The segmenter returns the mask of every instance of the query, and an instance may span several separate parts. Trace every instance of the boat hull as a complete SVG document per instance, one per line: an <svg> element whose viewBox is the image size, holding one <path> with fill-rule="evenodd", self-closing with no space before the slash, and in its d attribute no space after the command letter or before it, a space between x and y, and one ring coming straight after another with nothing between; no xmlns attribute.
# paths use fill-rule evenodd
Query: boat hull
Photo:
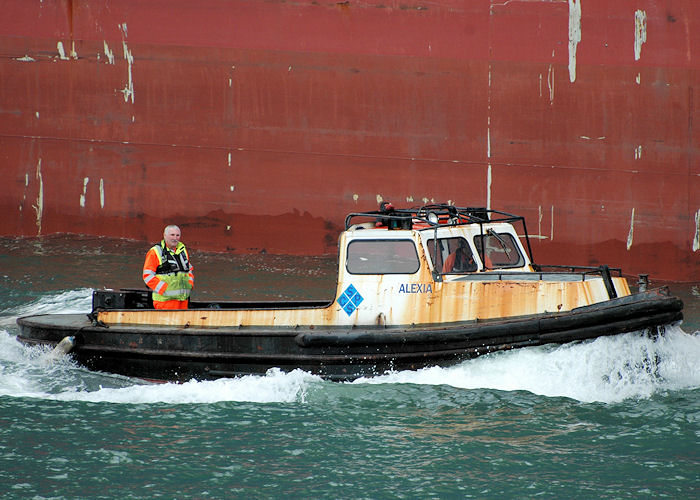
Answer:
<svg viewBox="0 0 700 500"><path fill-rule="evenodd" d="M378 326L335 329L321 329L314 326L281 328L247 327L187 328L146 325L106 326L94 323L85 315L43 315L19 318L20 333L17 339L25 344L54 346L67 336L75 336L73 355L77 361L90 369L149 379L180 381L262 374L273 367L288 371L299 369L333 380L348 380L381 374L387 371L414 369L435 365L446 366L491 352L555 343L565 343L635 331L657 334L658 328L681 320L683 304L680 300L667 294L651 291L615 299L563 313L549 313L506 319L435 325L410 325L386 328Z"/></svg>

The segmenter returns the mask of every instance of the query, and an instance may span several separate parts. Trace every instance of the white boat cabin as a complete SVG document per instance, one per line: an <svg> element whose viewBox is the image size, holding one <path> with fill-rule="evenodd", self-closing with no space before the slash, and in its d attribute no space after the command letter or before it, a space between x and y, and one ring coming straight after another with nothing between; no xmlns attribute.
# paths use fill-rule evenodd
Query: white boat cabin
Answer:
<svg viewBox="0 0 700 500"><path fill-rule="evenodd" d="M460 208L444 205L423 207L417 211L401 210L350 214L346 220L346 230L339 239L339 276L337 300L351 324L384 324L389 325L446 323L560 311L607 300L612 297L628 295L630 291L625 278L607 276L598 268L558 268L545 272L533 265L524 218L509 214L478 208ZM519 225L522 235L515 230Z"/></svg>

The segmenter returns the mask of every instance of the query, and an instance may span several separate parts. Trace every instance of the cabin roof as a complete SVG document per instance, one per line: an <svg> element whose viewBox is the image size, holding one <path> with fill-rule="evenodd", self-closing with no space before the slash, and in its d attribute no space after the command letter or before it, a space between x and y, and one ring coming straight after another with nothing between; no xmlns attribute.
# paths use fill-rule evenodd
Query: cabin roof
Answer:
<svg viewBox="0 0 700 500"><path fill-rule="evenodd" d="M346 218L345 229L352 234L351 239L368 239L375 238L391 240L400 239L412 239L420 232L427 231L441 238L449 237L447 233L466 233L465 228L473 226L468 232L472 234L491 235L493 230L511 232L516 239L523 238L525 245L524 251L525 264L532 260L532 252L524 217L482 207L460 207L448 204L434 204L417 207L398 209L383 201L379 211L349 213ZM513 225L520 225L523 232L520 236ZM480 252L483 253L485 249L482 238Z"/></svg>

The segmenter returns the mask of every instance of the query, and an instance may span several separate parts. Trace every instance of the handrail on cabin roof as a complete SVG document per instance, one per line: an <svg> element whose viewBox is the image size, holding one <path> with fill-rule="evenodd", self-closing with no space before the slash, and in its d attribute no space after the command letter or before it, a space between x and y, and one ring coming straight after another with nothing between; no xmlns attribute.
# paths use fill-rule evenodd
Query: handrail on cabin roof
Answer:
<svg viewBox="0 0 700 500"><path fill-rule="evenodd" d="M348 214L345 220L345 230L350 229L353 218L373 218L377 222L388 225L388 222L393 221L397 223L395 228L410 229L414 223L422 223L431 227L440 226L470 224L477 223L481 224L489 222L525 222L523 217L504 212L483 207L459 207L447 204L432 204L402 209L398 209L389 204L383 204L381 209L376 211L356 212ZM401 222L410 222L406 228Z"/></svg>

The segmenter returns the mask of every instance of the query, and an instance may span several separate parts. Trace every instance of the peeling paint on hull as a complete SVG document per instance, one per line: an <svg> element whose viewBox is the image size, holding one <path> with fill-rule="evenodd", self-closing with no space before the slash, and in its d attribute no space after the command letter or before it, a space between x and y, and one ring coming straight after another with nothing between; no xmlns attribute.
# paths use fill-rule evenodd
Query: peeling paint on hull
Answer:
<svg viewBox="0 0 700 500"><path fill-rule="evenodd" d="M533 251L538 263L613 262L628 273L651 272L653 279L700 281L696 215L700 209L700 163L696 90L700 84L700 11L693 0L656 2L584 0L542 2L438 1L322 3L134 1L111 4L81 0L46 2L9 0L0 17L0 162L5 186L0 193L0 234L10 236L75 232L154 240L167 222L178 222L191 249L298 254L334 253L344 214L358 208L373 208L377 200L448 200L461 205L495 205L541 223Z"/></svg>

